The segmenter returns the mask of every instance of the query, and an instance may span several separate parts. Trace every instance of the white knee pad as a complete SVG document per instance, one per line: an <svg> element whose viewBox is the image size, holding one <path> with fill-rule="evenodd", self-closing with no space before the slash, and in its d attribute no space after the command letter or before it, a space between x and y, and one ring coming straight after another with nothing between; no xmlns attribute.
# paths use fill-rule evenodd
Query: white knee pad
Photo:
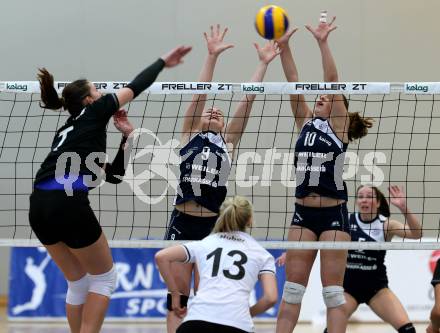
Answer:
<svg viewBox="0 0 440 333"><path fill-rule="evenodd" d="M324 302L327 308L334 308L346 303L346 302L344 294L344 290L342 286L338 286L335 285L331 286L324 287L322 291L323 295Z"/></svg>
<svg viewBox="0 0 440 333"><path fill-rule="evenodd" d="M283 295L282 297L285 302L291 304L300 304L302 301L302 299L306 289L306 287L297 283L294 282L286 281L284 285Z"/></svg>
<svg viewBox="0 0 440 333"><path fill-rule="evenodd" d="M110 298L116 287L117 281L117 273L114 267L109 271L99 275L89 275L90 284L89 291L98 294L109 297Z"/></svg>
<svg viewBox="0 0 440 333"><path fill-rule="evenodd" d="M68 287L66 297L66 303L72 305L81 305L85 303L89 289L89 278L87 274L80 279L75 281L67 281Z"/></svg>

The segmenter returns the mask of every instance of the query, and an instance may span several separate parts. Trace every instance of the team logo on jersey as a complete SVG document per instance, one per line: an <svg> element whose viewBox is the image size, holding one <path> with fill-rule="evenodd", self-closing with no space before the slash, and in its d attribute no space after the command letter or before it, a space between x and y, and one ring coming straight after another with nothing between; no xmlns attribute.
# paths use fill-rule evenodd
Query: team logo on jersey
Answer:
<svg viewBox="0 0 440 333"><path fill-rule="evenodd" d="M158 203L165 198L170 185L176 192L178 185L177 178L171 167L180 165L180 156L174 151L179 145L179 141L175 139L171 139L164 143L151 131L143 128L140 128L131 133L132 143L137 139L138 144L145 134L149 136L153 139L154 144L147 145L133 156L131 154L129 148L125 151L130 155L124 157L127 162L128 158L128 165L126 170L126 174L123 180L129 184L137 198L150 205ZM149 186L144 185L154 178L162 178L164 182L162 193L154 197L149 195L150 191ZM140 159L147 155L151 155L151 161L147 163L140 162L136 163L135 161ZM135 165L142 164L143 171L135 175Z"/></svg>
<svg viewBox="0 0 440 333"><path fill-rule="evenodd" d="M331 227L340 227L341 225L339 221L334 221L331 223Z"/></svg>

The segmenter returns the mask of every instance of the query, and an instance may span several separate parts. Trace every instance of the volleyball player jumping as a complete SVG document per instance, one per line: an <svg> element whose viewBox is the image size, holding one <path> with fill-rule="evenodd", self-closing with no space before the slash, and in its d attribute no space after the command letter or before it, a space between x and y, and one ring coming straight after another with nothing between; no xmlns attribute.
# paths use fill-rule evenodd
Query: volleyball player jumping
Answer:
<svg viewBox="0 0 440 333"><path fill-rule="evenodd" d="M29 219L31 227L40 241L47 249L52 258L63 273L68 285L66 300L66 312L71 332L78 333L99 332L108 306L110 297L116 285L116 275L110 250L106 239L90 206L88 198L88 190L98 185L101 173L104 173L104 180L114 183L120 182L124 172L124 143L133 128L129 122L124 111L117 110L137 96L153 82L164 67L173 67L179 64L191 48L187 47L178 47L165 55L143 71L125 87L112 94L102 95L91 82L84 80L77 80L65 86L60 99L55 89L53 76L45 69L40 70L39 77L43 107L54 110L62 108L68 111L70 115L66 122L57 132L53 140L51 150L36 174L33 192L30 197ZM106 163L102 156L106 149L106 126L112 115L118 130L124 134L119 150L113 163Z"/></svg>
<svg viewBox="0 0 440 333"><path fill-rule="evenodd" d="M181 157L179 186L175 201L175 208L171 216L165 239L172 240L200 240L210 234L216 222L220 207L226 196L227 190L226 184L231 168L231 157L246 127L255 97L255 95L246 95L241 99L233 116L225 128L223 112L215 106L204 109L207 95L194 95L191 103L185 114L181 137L181 146L180 153ZM199 77L199 82L211 82L219 54L234 46L223 41L228 29L221 31L219 24L215 27L211 26L210 34L205 33L208 54ZM172 270L176 280L178 289L182 296L182 305L186 306L190 290L193 264L172 263ZM259 60L257 68L251 79L252 83L262 81L266 72L268 65L279 53L273 41L261 48L255 44ZM167 317L167 328L169 333L174 333L182 320L173 311L169 311ZM168 294L168 309L171 310L171 295Z"/></svg>
<svg viewBox="0 0 440 333"><path fill-rule="evenodd" d="M291 95L290 100L296 126L301 130L296 142L295 151L296 183L297 181L295 211L288 237L288 241L350 241L348 215L346 206L347 196L346 185L342 178L345 152L350 141L366 135L368 127L372 126L371 119L363 119L356 113L348 113L348 103L342 95L321 95L316 102L312 111L308 106L303 95ZM313 263L317 254L317 250L288 250L286 258L286 280L281 304L279 309L276 332L281 333L291 333L298 320L302 299L306 288ZM345 314L342 306L345 302L342 284L346 264L347 250L321 250L321 279L323 286L323 296L327 309L327 321L330 333L345 332ZM338 82L338 73L327 40L330 33L335 29L334 18L330 23L322 22L316 28L306 26L318 43L321 53L325 82ZM279 46L282 50L281 59L285 75L289 82L298 82L298 74L288 42L296 28L278 40Z"/></svg>

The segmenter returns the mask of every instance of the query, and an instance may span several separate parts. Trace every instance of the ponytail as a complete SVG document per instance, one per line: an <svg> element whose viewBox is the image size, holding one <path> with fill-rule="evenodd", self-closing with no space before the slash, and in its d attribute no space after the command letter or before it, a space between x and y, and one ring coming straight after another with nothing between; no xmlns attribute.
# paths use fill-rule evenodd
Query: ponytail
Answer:
<svg viewBox="0 0 440 333"><path fill-rule="evenodd" d="M222 205L220 209L220 214L214 229L214 233L223 232L227 232L246 231L246 229L249 225L251 221L253 214L253 210L252 205L246 198L239 196L234 196L236 197L226 199Z"/></svg>
<svg viewBox="0 0 440 333"><path fill-rule="evenodd" d="M37 75L40 85L41 99L44 104L40 103L40 107L53 110L57 110L64 106L63 100L59 98L57 92L54 87L54 80L53 75L48 72L46 68L41 68Z"/></svg>
<svg viewBox="0 0 440 333"><path fill-rule="evenodd" d="M359 112L348 112L349 117L349 121L348 136L349 142L359 139L367 135L368 129L372 127L374 119L370 117L365 118L360 116ZM347 110L349 109L349 102L345 95L342 95L343 97L344 104Z"/></svg>
<svg viewBox="0 0 440 333"><path fill-rule="evenodd" d="M43 104L39 103L41 107L53 110L57 110L62 108L68 111L72 116L76 116L81 112L85 105L83 103L84 98L90 95L90 81L83 79L77 80L71 83L67 84L62 93L62 97L60 99L54 85L54 80L53 75L48 72L46 68L42 68L37 75L40 83L41 97Z"/></svg>

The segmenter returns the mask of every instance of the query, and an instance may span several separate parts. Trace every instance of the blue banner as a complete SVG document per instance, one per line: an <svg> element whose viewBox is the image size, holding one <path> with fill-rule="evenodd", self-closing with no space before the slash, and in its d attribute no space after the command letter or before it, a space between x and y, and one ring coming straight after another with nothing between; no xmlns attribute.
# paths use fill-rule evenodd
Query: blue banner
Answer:
<svg viewBox="0 0 440 333"><path fill-rule="evenodd" d="M9 318L27 318L32 319L52 317L52 318L65 317L65 299L67 284L61 272L53 262L44 248L13 248L11 252L11 261L8 312ZM166 314L166 287L154 262L154 256L158 249L112 249L112 253L118 275L118 285L112 297L107 314L107 318L124 319L134 318L139 319L156 319L163 318ZM279 289L284 285L284 267L278 267L277 276ZM278 304L259 317L275 318L278 310ZM261 287L257 285L254 292L251 296L251 302L262 296ZM270 251L276 258L283 252L279 250Z"/></svg>

